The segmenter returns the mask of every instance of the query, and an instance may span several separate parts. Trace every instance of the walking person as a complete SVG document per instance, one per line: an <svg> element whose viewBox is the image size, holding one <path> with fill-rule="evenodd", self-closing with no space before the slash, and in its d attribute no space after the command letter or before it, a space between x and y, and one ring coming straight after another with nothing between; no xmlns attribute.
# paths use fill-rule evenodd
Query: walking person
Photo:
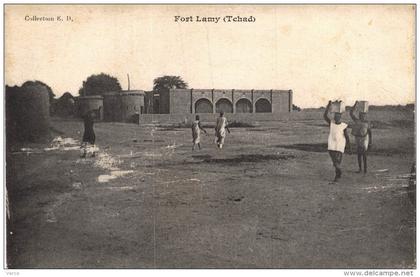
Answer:
<svg viewBox="0 0 420 277"><path fill-rule="evenodd" d="M358 173L362 173L362 163L363 167L364 173L367 173L367 153L372 144L372 136L371 127L369 122L367 118L367 113L363 112L359 112L359 119L354 115L354 111L358 102L357 100L354 105L350 111L350 115L354 122L354 125L351 132L353 136L355 136L357 155L359 169Z"/></svg>
<svg viewBox="0 0 420 277"><path fill-rule="evenodd" d="M192 151L196 150L195 149L195 145L198 145L199 150L201 150L200 139L200 134L202 130L205 134L207 134L206 130L203 128L202 128L200 120L199 115L196 115L196 118L192 125L192 130L193 142Z"/></svg>
<svg viewBox="0 0 420 277"><path fill-rule="evenodd" d="M348 150L350 150L350 144L349 137L347 131L347 124L341 121L342 114L339 112L334 112L334 119L332 120L329 119L328 114L331 104L330 100L325 110L324 117L325 121L329 124L330 130L328 140L328 151L332 161L335 168L335 175L334 182L336 182L340 179L342 174L341 165L343 154L345 151L346 145L348 146Z"/></svg>
<svg viewBox="0 0 420 277"><path fill-rule="evenodd" d="M219 117L217 118L215 130L216 140L217 147L220 149L222 149L226 135L226 131L228 131L229 134L230 132L230 131L228 127L228 123L226 118L224 116L224 112L221 112Z"/></svg>
<svg viewBox="0 0 420 277"><path fill-rule="evenodd" d="M94 127L94 115L95 115L94 111L90 111L86 113L87 114L83 117L84 121L84 130L82 142L82 158L85 158L87 153L87 148L95 145L96 136L95 135L93 125ZM95 152L93 152L91 156L95 156Z"/></svg>

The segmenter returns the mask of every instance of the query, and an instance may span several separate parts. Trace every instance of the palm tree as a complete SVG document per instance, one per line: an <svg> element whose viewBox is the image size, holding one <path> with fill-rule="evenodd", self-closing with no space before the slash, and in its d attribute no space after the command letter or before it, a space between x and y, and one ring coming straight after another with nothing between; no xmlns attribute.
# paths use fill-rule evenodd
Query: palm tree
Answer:
<svg viewBox="0 0 420 277"><path fill-rule="evenodd" d="M153 90L168 89L184 89L188 88L188 83L187 83L179 76L170 76L166 75L161 77L156 78L153 82L154 86L153 85Z"/></svg>

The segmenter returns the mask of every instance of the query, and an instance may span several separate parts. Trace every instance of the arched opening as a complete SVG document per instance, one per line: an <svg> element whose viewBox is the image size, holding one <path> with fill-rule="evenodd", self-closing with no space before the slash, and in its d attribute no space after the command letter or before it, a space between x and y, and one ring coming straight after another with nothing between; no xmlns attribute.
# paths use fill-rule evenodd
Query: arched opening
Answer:
<svg viewBox="0 0 420 277"><path fill-rule="evenodd" d="M195 102L195 113L213 113L213 106L211 102L208 99L202 98Z"/></svg>
<svg viewBox="0 0 420 277"><path fill-rule="evenodd" d="M271 105L271 103L266 99L260 98L255 104L255 109L256 113L268 113L272 112Z"/></svg>
<svg viewBox="0 0 420 277"><path fill-rule="evenodd" d="M236 113L252 113L252 104L250 100L243 98L236 102Z"/></svg>
<svg viewBox="0 0 420 277"><path fill-rule="evenodd" d="M226 98L222 98L216 102L216 112L218 113L222 112L227 113L233 113L233 106L231 102L227 99Z"/></svg>

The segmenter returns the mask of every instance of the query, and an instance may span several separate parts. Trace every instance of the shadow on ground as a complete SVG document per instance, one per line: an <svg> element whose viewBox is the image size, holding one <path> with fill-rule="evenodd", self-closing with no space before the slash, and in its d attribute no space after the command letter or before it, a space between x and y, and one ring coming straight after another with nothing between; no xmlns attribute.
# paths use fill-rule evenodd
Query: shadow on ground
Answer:
<svg viewBox="0 0 420 277"><path fill-rule="evenodd" d="M404 155L413 154L412 145L404 145L393 147L384 148L384 147L373 145L368 151L368 155L385 156L400 155ZM328 147L327 143L318 143L308 144L303 143L303 144L280 145L276 145L277 148L291 149L304 151L309 152L313 152L322 153L328 151ZM345 154L356 154L356 146L353 142L351 145L351 150Z"/></svg>
<svg viewBox="0 0 420 277"><path fill-rule="evenodd" d="M192 157L195 159L202 159L204 163L212 163L232 165L236 165L243 162L261 162L271 160L286 160L291 159L296 157L294 155L286 154L243 154L245 155L241 155L229 158L213 158L209 155L197 155Z"/></svg>

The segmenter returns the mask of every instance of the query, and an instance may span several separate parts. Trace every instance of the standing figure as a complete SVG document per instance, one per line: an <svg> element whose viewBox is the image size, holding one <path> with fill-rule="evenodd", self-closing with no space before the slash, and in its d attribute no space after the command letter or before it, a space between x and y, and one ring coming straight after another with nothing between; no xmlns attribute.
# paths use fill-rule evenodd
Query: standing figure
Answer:
<svg viewBox="0 0 420 277"><path fill-rule="evenodd" d="M349 137L347 131L347 124L341 121L342 114L338 112L334 112L334 119L330 120L328 117L328 112L331 105L331 101L330 100L325 110L324 117L325 121L329 124L330 130L328 140L328 151L332 161L335 168L335 175L334 182L336 182L340 179L342 174L341 165L343 154L345 151L346 145L348 146L348 150L350 150L350 144Z"/></svg>
<svg viewBox="0 0 420 277"><path fill-rule="evenodd" d="M200 136L201 130L205 133L207 134L206 130L201 126L200 119L198 115L196 115L196 119L193 123L192 126L192 130L193 142L192 151L194 151L196 143L198 146L199 150L201 150L200 140Z"/></svg>
<svg viewBox="0 0 420 277"><path fill-rule="evenodd" d="M84 130L82 142L82 157L85 158L87 153L87 147L92 146L94 146L96 137L94 131L93 127L94 123L94 111L89 111L84 117ZM93 152L91 156L95 156L95 152Z"/></svg>
<svg viewBox="0 0 420 277"><path fill-rule="evenodd" d="M354 125L351 132L355 137L356 146L358 163L359 169L358 173L362 173L362 158L363 160L363 165L364 173L367 173L367 153L372 144L372 136L370 124L367 118L367 113L363 112L359 112L359 119L354 115L354 111L358 102L357 100L350 112L350 115L354 122Z"/></svg>
<svg viewBox="0 0 420 277"><path fill-rule="evenodd" d="M222 149L224 142L224 141L226 134L226 129L230 134L230 131L228 127L228 123L226 118L224 116L224 112L220 112L220 117L218 117L216 123L215 132L217 147L220 149Z"/></svg>

